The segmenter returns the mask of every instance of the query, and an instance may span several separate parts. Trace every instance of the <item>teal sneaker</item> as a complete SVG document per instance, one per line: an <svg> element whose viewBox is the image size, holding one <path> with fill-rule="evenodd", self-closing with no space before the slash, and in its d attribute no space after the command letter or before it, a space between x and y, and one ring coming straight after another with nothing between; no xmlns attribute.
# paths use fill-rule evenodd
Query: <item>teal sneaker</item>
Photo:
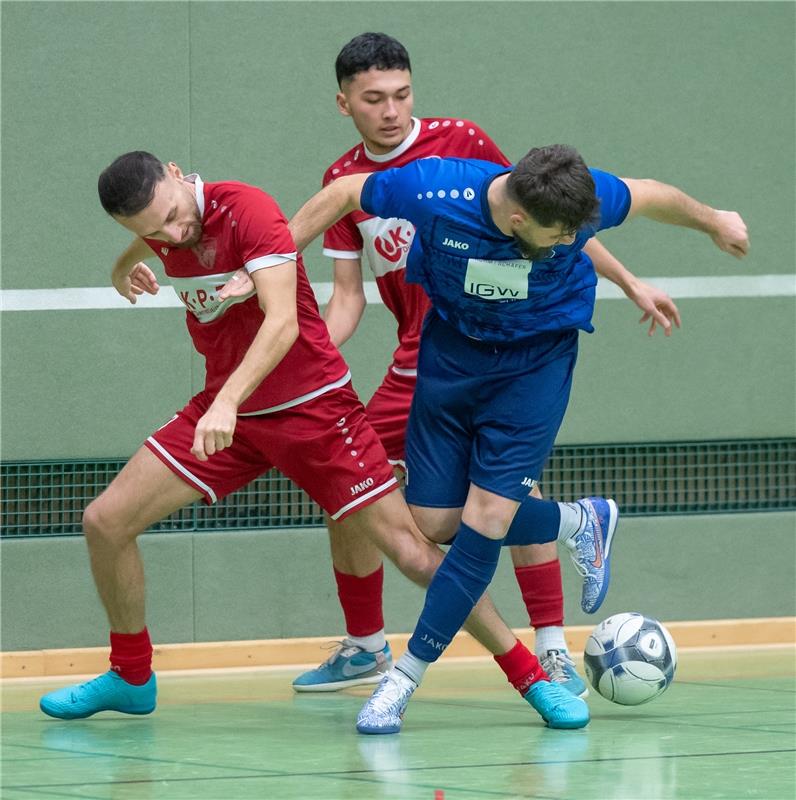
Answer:
<svg viewBox="0 0 796 800"><path fill-rule="evenodd" d="M109 671L86 683L73 685L44 695L40 701L40 709L49 716L61 719L83 719L101 711L116 711L129 714L143 715L151 713L156 708L157 687L155 673L142 685L132 685L123 680L115 671Z"/></svg>
<svg viewBox="0 0 796 800"><path fill-rule="evenodd" d="M577 672L574 662L566 650L549 649L540 659L540 663L552 682L557 683L576 697L585 698L590 694L585 682Z"/></svg>
<svg viewBox="0 0 796 800"><path fill-rule="evenodd" d="M585 701L565 689L557 683L541 680L534 683L524 696L525 700L540 714L550 728L565 729L575 729L585 727L590 720L589 709Z"/></svg>
<svg viewBox="0 0 796 800"><path fill-rule="evenodd" d="M393 661L389 643L383 649L374 653L368 652L344 639L339 645L333 654L320 666L302 674L293 681L292 686L295 692L329 692L355 686L377 684L392 667Z"/></svg>

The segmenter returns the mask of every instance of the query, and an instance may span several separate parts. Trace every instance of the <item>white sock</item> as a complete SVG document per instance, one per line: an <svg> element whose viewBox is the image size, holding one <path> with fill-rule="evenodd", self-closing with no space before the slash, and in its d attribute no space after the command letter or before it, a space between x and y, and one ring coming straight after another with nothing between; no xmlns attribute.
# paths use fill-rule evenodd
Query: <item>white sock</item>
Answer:
<svg viewBox="0 0 796 800"><path fill-rule="evenodd" d="M349 634L346 635L346 642L359 647L365 651L370 653L374 653L384 649L386 642L384 628L376 633L365 636L353 636Z"/></svg>
<svg viewBox="0 0 796 800"><path fill-rule="evenodd" d="M416 657L412 653L407 650L400 658L394 667L402 672L419 686L422 680L424 673L430 664Z"/></svg>
<svg viewBox="0 0 796 800"><path fill-rule="evenodd" d="M581 532L585 529L587 519L583 507L578 503L558 503L560 514L560 521L558 538L566 543L567 540Z"/></svg>
<svg viewBox="0 0 796 800"><path fill-rule="evenodd" d="M535 630L535 654L539 658L546 656L548 651L553 650L566 651L567 647L563 627L555 626L545 626Z"/></svg>

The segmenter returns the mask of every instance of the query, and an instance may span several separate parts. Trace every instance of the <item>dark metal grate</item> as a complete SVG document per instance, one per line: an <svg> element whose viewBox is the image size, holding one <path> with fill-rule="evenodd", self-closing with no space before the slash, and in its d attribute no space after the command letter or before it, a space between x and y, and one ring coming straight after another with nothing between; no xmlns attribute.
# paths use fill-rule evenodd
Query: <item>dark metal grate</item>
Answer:
<svg viewBox="0 0 796 800"><path fill-rule="evenodd" d="M609 495L617 499L624 516L746 512L796 509L796 439L745 440L557 446L544 473L543 491L550 498L570 500L589 495ZM1 487L0 516L3 537L79 534L81 511L106 486L124 465L124 460L60 462L7 462L0 464ZM197 531L315 526L323 523L321 509L287 478L273 470L211 508L197 502L154 526L153 531Z"/></svg>

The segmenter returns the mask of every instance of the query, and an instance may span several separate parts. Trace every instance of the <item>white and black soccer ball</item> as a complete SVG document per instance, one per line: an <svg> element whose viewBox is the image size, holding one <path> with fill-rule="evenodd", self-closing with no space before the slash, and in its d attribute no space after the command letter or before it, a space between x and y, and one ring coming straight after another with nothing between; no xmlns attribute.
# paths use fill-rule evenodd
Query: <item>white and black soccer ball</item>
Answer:
<svg viewBox="0 0 796 800"><path fill-rule="evenodd" d="M677 662L676 646L668 630L659 622L635 611L613 615L595 627L586 643L584 655L585 672L591 684L599 694L610 701L624 705L638 705L650 701L666 690L673 680Z"/></svg>

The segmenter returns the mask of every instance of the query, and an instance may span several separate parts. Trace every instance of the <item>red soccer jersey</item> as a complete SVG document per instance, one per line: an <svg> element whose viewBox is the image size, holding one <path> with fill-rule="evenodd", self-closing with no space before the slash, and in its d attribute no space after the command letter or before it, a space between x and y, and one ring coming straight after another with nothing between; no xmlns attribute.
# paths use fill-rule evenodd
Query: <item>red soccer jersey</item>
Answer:
<svg viewBox="0 0 796 800"><path fill-rule="evenodd" d="M326 326L319 314L316 301L283 214L274 200L258 188L238 182L203 183L197 175L187 177L195 184L197 201L202 220L202 240L190 249L176 248L158 240L146 239L147 243L160 258L176 292L187 309L186 322L196 350L205 357L206 371L205 391L213 398L243 358L264 320L255 291L246 296L220 301L216 294L238 269L245 267L250 273L291 260L297 261L297 301L299 336L284 358L240 407L239 414L271 412L303 402L345 383L350 379L348 368L338 351L331 343Z"/></svg>
<svg viewBox="0 0 796 800"><path fill-rule="evenodd" d="M393 355L393 369L400 372L415 373L422 322L430 303L420 285L405 283L406 257L415 232L412 223L402 218L381 219L356 210L339 221L324 234L324 254L334 258L360 258L364 249L381 297L398 322L398 346ZM420 158L433 157L475 158L509 166L510 162L483 130L470 121L452 118L413 118L413 127L408 137L390 153L379 155L371 153L362 142L350 150L329 167L323 177L323 186L338 177L363 172L375 172L402 166Z"/></svg>

